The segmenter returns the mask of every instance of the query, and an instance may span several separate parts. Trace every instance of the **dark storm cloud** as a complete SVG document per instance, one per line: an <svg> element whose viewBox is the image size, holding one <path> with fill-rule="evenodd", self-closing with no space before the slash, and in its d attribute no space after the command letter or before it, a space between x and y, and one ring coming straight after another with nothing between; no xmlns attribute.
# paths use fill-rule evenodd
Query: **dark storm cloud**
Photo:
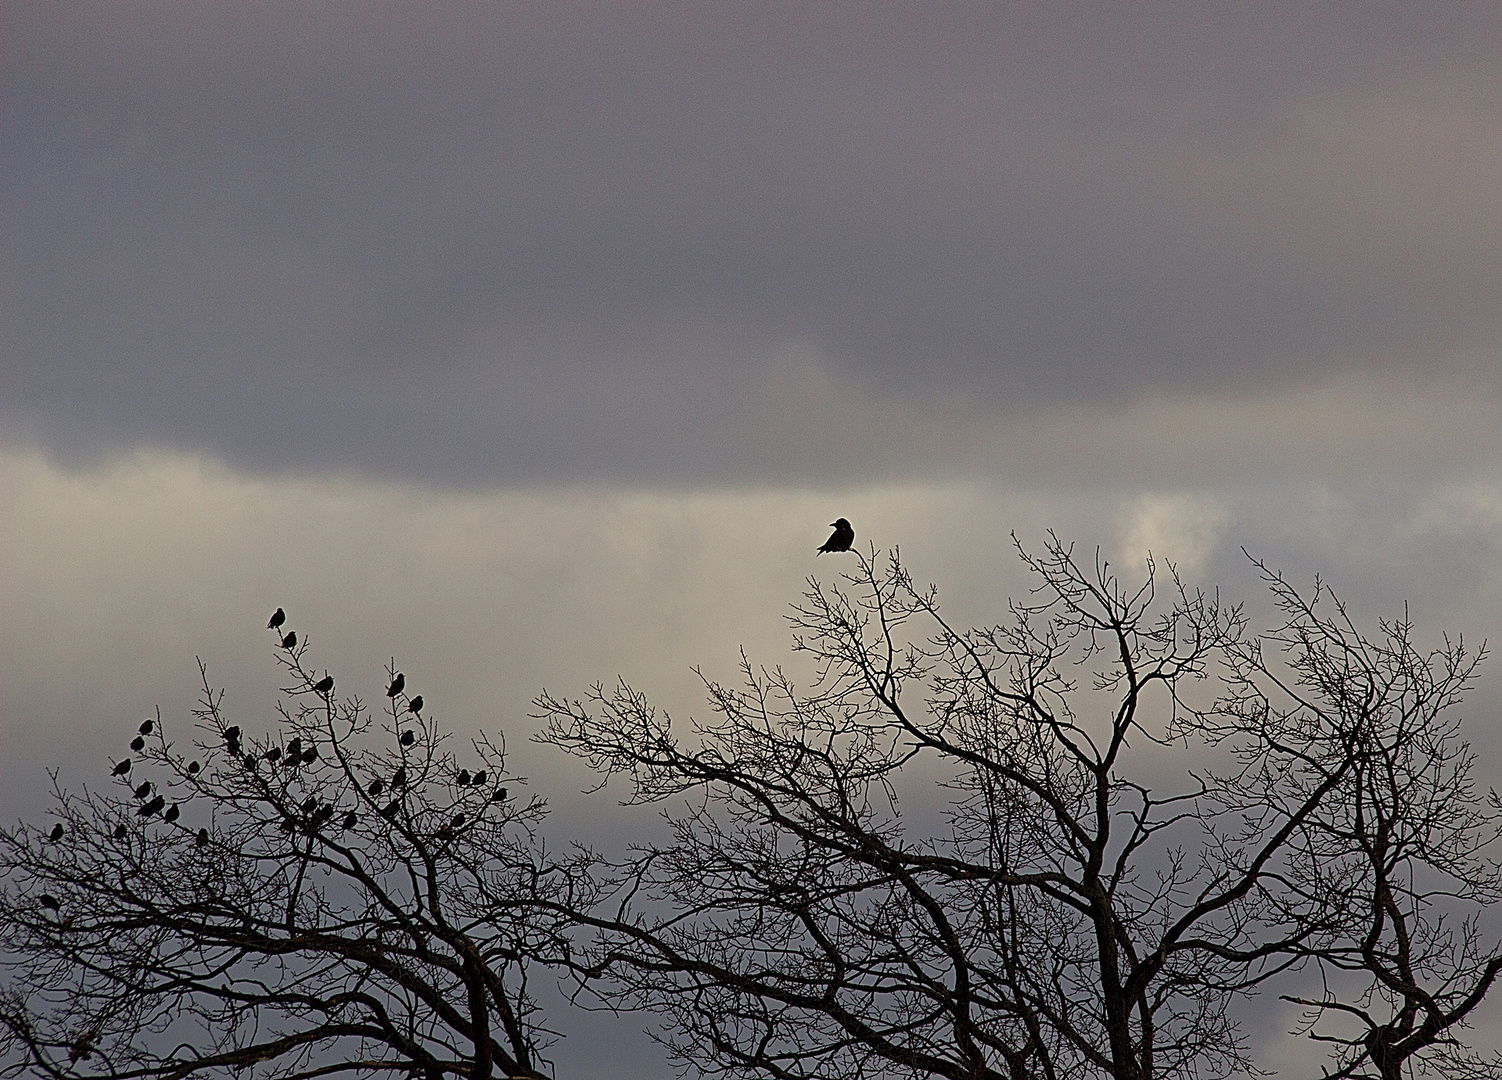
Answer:
<svg viewBox="0 0 1502 1080"><path fill-rule="evenodd" d="M1237 395L1354 374L1416 371L1494 391L1492 351L1502 329L1502 27L1485 4L1414 14L1403 5L1052 8L939 5L740 8L652 5L16 5L7 17L3 125L7 322L3 415L8 436L83 456L141 442L206 450L255 468L335 467L453 482L604 476L699 479L890 473L918 441L944 452L944 440L899 429L953 429L955 400L967 419L1180 391ZM872 429L870 402L905 419Z"/></svg>

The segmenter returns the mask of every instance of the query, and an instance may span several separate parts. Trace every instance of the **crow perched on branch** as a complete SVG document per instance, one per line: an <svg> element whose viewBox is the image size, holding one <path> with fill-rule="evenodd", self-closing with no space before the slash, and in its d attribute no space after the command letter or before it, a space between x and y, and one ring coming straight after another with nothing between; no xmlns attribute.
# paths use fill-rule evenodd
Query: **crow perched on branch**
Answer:
<svg viewBox="0 0 1502 1080"><path fill-rule="evenodd" d="M405 682L404 672L397 672L388 687L386 693L387 698L393 698L404 690Z"/></svg>
<svg viewBox="0 0 1502 1080"><path fill-rule="evenodd" d="M117 776L123 776L129 772L131 767L131 758L125 758L115 765L112 771L112 775Z"/></svg>
<svg viewBox="0 0 1502 1080"><path fill-rule="evenodd" d="M295 647L297 643L297 636L295 631L291 631L281 640L281 646L285 649L291 649Z"/></svg>
<svg viewBox="0 0 1502 1080"><path fill-rule="evenodd" d="M855 538L855 531L847 519L841 517L831 524L835 531L827 541L817 550L816 555L828 552L841 552L850 550Z"/></svg>
<svg viewBox="0 0 1502 1080"><path fill-rule="evenodd" d="M277 629L285 622L286 616L284 610L279 606L269 620L267 626L268 629Z"/></svg>
<svg viewBox="0 0 1502 1080"><path fill-rule="evenodd" d="M326 675L323 679L319 680L314 686L314 690L321 694L327 695L332 691L334 684L334 678L330 675Z"/></svg>

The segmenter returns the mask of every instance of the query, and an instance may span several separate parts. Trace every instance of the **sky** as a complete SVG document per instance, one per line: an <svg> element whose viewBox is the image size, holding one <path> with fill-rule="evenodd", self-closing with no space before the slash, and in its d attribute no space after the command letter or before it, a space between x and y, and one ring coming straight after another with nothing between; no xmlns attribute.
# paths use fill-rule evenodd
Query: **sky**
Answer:
<svg viewBox="0 0 1502 1080"><path fill-rule="evenodd" d="M249 725L268 722L277 687L264 620L279 604L344 686L373 695L391 657L455 731L500 731L567 827L619 840L622 818L577 794L585 779L531 737L530 699L624 676L681 715L698 709L696 666L728 678L738 657L787 662L787 604L840 566L813 553L838 515L853 521L859 543L899 549L962 622L988 623L1025 587L1008 534L1036 548L1048 527L1136 573L1148 551L1236 600L1260 596L1242 547L1306 582L1320 572L1368 619L1410 610L1422 633L1496 638L1502 621L1502 10L1491 4L417 4L11 3L0 11L0 814L29 813L56 765L73 784L93 778L115 737L154 709L186 726L200 657ZM1501 751L1499 674L1487 668L1468 708L1477 746ZM591 1028L559 1060L585 1077L602 1035ZM639 1046L639 1075L662 1074Z"/></svg>

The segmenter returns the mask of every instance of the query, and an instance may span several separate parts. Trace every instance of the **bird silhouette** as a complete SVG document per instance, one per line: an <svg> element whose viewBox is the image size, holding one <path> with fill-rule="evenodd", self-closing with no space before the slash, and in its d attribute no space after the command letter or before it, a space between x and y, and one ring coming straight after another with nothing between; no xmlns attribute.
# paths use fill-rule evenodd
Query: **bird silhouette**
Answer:
<svg viewBox="0 0 1502 1080"><path fill-rule="evenodd" d="M263 755L266 761L274 763L282 756L282 750L278 747L271 747Z"/></svg>
<svg viewBox="0 0 1502 1080"><path fill-rule="evenodd" d="M60 901L50 894L44 893L40 898L40 902L42 907L48 910L56 911L60 909Z"/></svg>
<svg viewBox="0 0 1502 1080"><path fill-rule="evenodd" d="M383 808L381 812L384 816L389 817L394 816L400 808L400 800L394 798Z"/></svg>
<svg viewBox="0 0 1502 1080"><path fill-rule="evenodd" d="M491 797L491 802L503 802L507 797L507 789L504 787L500 787L495 791Z"/></svg>
<svg viewBox="0 0 1502 1080"><path fill-rule="evenodd" d="M319 680L314 686L314 690L321 694L327 695L332 691L334 684L334 680L332 676L326 675L323 679Z"/></svg>
<svg viewBox="0 0 1502 1080"><path fill-rule="evenodd" d="M223 737L227 743L233 743L240 740L241 730L238 725L232 725L224 730Z"/></svg>
<svg viewBox="0 0 1502 1080"><path fill-rule="evenodd" d="M125 839L128 834L128 828L126 824L120 823L115 828L113 832L114 838L118 840Z"/></svg>
<svg viewBox="0 0 1502 1080"><path fill-rule="evenodd" d="M356 812L350 811L343 820L343 828L347 830L355 827L358 821L358 816Z"/></svg>
<svg viewBox="0 0 1502 1080"><path fill-rule="evenodd" d="M152 786L151 781L146 781L137 787L134 793L136 798L143 799L150 793Z"/></svg>
<svg viewBox="0 0 1502 1080"><path fill-rule="evenodd" d="M316 744L308 746L303 752L302 758L303 764L308 764L317 759L319 752Z"/></svg>
<svg viewBox="0 0 1502 1080"><path fill-rule="evenodd" d="M415 741L415 733L410 728L401 734L399 741L404 746L411 746Z"/></svg>
<svg viewBox="0 0 1502 1080"><path fill-rule="evenodd" d="M139 735L133 739L129 745L131 750L135 752L140 752L144 749L145 740Z"/></svg>
<svg viewBox="0 0 1502 1080"><path fill-rule="evenodd" d="M180 815L180 809L179 804L175 803L169 807L164 815L164 820L171 822L176 821Z"/></svg>
<svg viewBox="0 0 1502 1080"><path fill-rule="evenodd" d="M397 672L390 683L385 694L389 698L393 698L403 691L405 684L405 678L403 672Z"/></svg>
<svg viewBox="0 0 1502 1080"><path fill-rule="evenodd" d="M410 699L408 709L410 713L416 714L420 713L423 707L423 699L420 694Z"/></svg>
<svg viewBox="0 0 1502 1080"><path fill-rule="evenodd" d="M816 555L828 552L841 552L850 550L855 538L855 531L847 519L841 517L831 524L835 531L827 541L817 550Z"/></svg>
<svg viewBox="0 0 1502 1080"><path fill-rule="evenodd" d="M482 786L485 784L487 777L486 771L482 770L473 775L473 784L476 786Z"/></svg>
<svg viewBox="0 0 1502 1080"><path fill-rule="evenodd" d="M380 795L384 789L384 783L381 779L377 778L370 783L367 789L368 793L372 798Z"/></svg>
<svg viewBox="0 0 1502 1080"><path fill-rule="evenodd" d="M461 769L457 776L457 784L460 786L467 786L470 782L471 776L467 769Z"/></svg>
<svg viewBox="0 0 1502 1080"><path fill-rule="evenodd" d="M56 823L49 834L49 838L53 843L61 840L65 833L65 826L61 823Z"/></svg>
<svg viewBox="0 0 1502 1080"><path fill-rule="evenodd" d="M201 767L200 763L196 760L191 762L187 767L187 771L190 776L196 775L200 771Z"/></svg>
<svg viewBox="0 0 1502 1080"><path fill-rule="evenodd" d="M129 772L131 767L131 759L125 758L116 764L112 770L112 775L117 776L123 776Z"/></svg>
<svg viewBox="0 0 1502 1080"><path fill-rule="evenodd" d="M138 726L138 734L144 736L152 734L154 726L154 722L151 718L147 718Z"/></svg>
<svg viewBox="0 0 1502 1080"><path fill-rule="evenodd" d="M289 760L300 759L302 750L302 746L300 737L295 737L287 743L286 751L286 755Z"/></svg>
<svg viewBox="0 0 1502 1080"><path fill-rule="evenodd" d="M317 809L318 801L316 796L309 796L302 805L302 810L304 814L311 815Z"/></svg>
<svg viewBox="0 0 1502 1080"><path fill-rule="evenodd" d="M291 649L297 645L297 636L294 630L282 638L281 644L284 649Z"/></svg>
<svg viewBox="0 0 1502 1080"><path fill-rule="evenodd" d="M203 848L207 846L209 842L209 834L207 828L200 828L196 836L195 843L198 848Z"/></svg>
<svg viewBox="0 0 1502 1080"><path fill-rule="evenodd" d="M286 616L284 610L279 606L269 620L267 626L268 629L277 629L285 622Z"/></svg>
<svg viewBox="0 0 1502 1080"><path fill-rule="evenodd" d="M401 789L405 787L407 780L407 775L404 767L399 767L393 775L391 784L394 789Z"/></svg>
<svg viewBox="0 0 1502 1080"><path fill-rule="evenodd" d="M139 816L148 817L160 811L165 804L165 800L163 796L157 795L141 807L137 812Z"/></svg>

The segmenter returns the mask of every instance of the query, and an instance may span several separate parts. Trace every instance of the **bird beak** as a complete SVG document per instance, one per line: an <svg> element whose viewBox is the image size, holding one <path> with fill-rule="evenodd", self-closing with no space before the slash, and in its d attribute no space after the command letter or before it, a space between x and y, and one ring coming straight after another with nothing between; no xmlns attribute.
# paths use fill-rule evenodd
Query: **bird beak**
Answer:
<svg viewBox="0 0 1502 1080"><path fill-rule="evenodd" d="M836 527L838 523L829 523L829 527Z"/></svg>

